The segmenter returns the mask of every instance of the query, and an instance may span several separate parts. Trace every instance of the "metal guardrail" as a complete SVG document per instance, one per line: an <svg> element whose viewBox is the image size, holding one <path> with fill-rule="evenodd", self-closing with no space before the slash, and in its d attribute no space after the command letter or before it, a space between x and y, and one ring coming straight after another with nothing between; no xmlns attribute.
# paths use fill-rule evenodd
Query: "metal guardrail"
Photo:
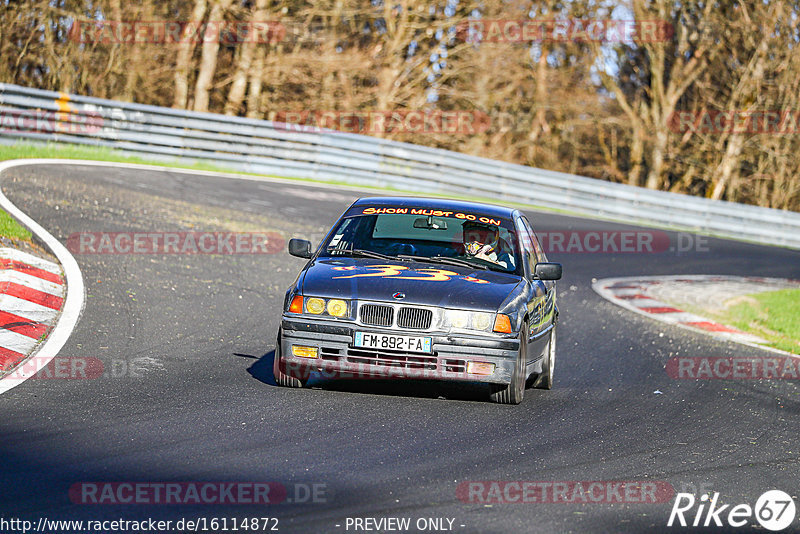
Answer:
<svg viewBox="0 0 800 534"><path fill-rule="evenodd" d="M222 168L244 172L389 187L428 193L470 195L574 211L585 215L699 231L762 243L800 248L800 213L790 212L633 187L570 174L544 170L454 152L331 130L295 131L298 127L269 121L195 112L66 94L0 83L0 143L14 140L49 141L107 147L156 159L167 157L210 162Z"/></svg>

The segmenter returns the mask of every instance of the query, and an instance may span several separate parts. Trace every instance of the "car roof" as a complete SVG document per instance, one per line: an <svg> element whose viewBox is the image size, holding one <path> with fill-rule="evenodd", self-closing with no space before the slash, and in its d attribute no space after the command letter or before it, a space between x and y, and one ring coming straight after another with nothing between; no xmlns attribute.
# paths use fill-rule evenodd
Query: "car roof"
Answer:
<svg viewBox="0 0 800 534"><path fill-rule="evenodd" d="M441 210L478 211L483 215L505 218L511 218L517 210L510 208L489 204L440 198L412 197L363 197L355 201L351 207L363 206L390 207L403 207Z"/></svg>

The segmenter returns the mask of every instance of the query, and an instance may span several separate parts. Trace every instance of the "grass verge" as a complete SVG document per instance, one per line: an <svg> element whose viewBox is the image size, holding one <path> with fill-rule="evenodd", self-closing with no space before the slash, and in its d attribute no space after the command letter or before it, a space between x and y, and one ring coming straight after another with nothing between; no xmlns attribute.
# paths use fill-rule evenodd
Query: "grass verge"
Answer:
<svg viewBox="0 0 800 534"><path fill-rule="evenodd" d="M105 147L89 147L76 145L47 143L48 144L26 144L0 145L0 161L15 159L43 158L80 159L99 161L107 161L177 167L198 170L229 172L228 170L203 163L195 163L191 164L175 162L154 161L121 153ZM29 231L18 223L4 210L0 209L0 238L8 238L12 241L19 240L30 243L32 235Z"/></svg>
<svg viewBox="0 0 800 534"><path fill-rule="evenodd" d="M21 225L4 210L0 209L0 237L9 238L13 240L21 240L30 242L31 238L31 232Z"/></svg>
<svg viewBox="0 0 800 534"><path fill-rule="evenodd" d="M768 340L773 347L800 355L800 289L789 289L748 295L735 300L723 313L725 319L725 323Z"/></svg>
<svg viewBox="0 0 800 534"><path fill-rule="evenodd" d="M200 170L206 170L224 172L231 172L231 170L204 163L182 163L177 160L173 162L163 160L149 159L133 156L105 147L96 147L77 145L50 143L33 144L23 143L16 143L11 145L0 145L0 161L13 159L44 158L81 159L99 161L107 161L166 166Z"/></svg>

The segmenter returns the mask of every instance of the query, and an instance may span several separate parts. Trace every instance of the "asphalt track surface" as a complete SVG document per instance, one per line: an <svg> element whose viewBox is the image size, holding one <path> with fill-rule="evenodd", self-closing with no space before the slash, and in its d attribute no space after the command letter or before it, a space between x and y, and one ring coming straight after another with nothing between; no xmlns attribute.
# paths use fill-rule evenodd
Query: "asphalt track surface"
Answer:
<svg viewBox="0 0 800 534"><path fill-rule="evenodd" d="M694 488L720 492L720 502L753 504L765 490L779 488L798 498L800 446L797 439L800 398L797 381L672 380L663 369L672 356L745 356L763 353L648 320L604 301L590 289L592 278L669 274L724 274L800 278L800 252L716 239L708 239L707 250L645 254L550 254L564 264L565 278L559 282L560 324L555 388L550 391L528 390L521 406L492 405L481 387L412 382L315 380L313 389L294 390L276 387L270 371L283 294L303 264L289 255L76 255L87 287L86 311L60 356L101 359L107 375L91 380L30 380L0 397L0 517L63 519L277 517L282 532L344 532L347 517L451 517L455 532L663 532L672 504L486 504L461 502L456 495L457 484L467 481L667 481L677 490ZM4 194L64 243L71 233L89 231L272 230L318 242L323 232L360 193L297 183L246 181L208 175L60 165L14 168L3 174ZM324 499L269 505L93 505L72 503L67 492L76 482L157 482L216 481L277 482L302 495L302 485L324 484ZM632 229L623 225L532 211L528 214L537 231Z"/></svg>

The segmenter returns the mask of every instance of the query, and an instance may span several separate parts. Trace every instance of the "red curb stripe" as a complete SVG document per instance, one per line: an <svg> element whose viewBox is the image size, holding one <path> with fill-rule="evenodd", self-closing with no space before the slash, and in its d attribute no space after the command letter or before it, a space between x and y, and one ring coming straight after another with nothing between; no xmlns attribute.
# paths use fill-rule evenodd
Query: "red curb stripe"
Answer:
<svg viewBox="0 0 800 534"><path fill-rule="evenodd" d="M25 318L17 315L0 310L0 328L2 328L35 339L39 339L42 335L47 334L48 326Z"/></svg>
<svg viewBox="0 0 800 534"><path fill-rule="evenodd" d="M26 356L22 354L15 351L10 350L0 346L0 371L7 371L23 360Z"/></svg>
<svg viewBox="0 0 800 534"><path fill-rule="evenodd" d="M643 311L650 313L660 314L661 313L681 313L684 311L673 307L665 306L667 307L649 307L639 308Z"/></svg>
<svg viewBox="0 0 800 534"><path fill-rule="evenodd" d="M0 285L0 292L56 310L60 309L64 299L60 297L49 294L12 282L7 282Z"/></svg>
<svg viewBox="0 0 800 534"><path fill-rule="evenodd" d="M0 269L7 269L19 271L63 286L63 280L60 275L32 266L22 262L5 259L0 259Z"/></svg>
<svg viewBox="0 0 800 534"><path fill-rule="evenodd" d="M651 299L653 298L643 294L636 294L632 295L615 295L615 298L623 300L644 299L648 299L653 300Z"/></svg>
<svg viewBox="0 0 800 534"><path fill-rule="evenodd" d="M741 331L716 323L705 321L701 321L697 322L691 322L683 323L689 325L709 331L714 332L742 333Z"/></svg>
<svg viewBox="0 0 800 534"><path fill-rule="evenodd" d="M610 289L614 290L619 289L640 289L643 287L640 285L613 285L611 286L606 286L606 289Z"/></svg>

